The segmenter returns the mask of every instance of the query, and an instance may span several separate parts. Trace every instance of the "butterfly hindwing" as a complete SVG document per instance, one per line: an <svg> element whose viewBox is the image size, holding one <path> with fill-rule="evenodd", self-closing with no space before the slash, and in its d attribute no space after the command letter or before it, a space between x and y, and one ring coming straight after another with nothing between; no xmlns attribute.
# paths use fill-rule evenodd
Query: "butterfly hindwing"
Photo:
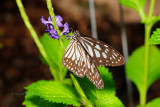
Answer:
<svg viewBox="0 0 160 107"><path fill-rule="evenodd" d="M87 70L86 75L88 78L97 88L102 89L104 88L104 84L101 76L95 64L89 55L87 53L87 68L86 66Z"/></svg>

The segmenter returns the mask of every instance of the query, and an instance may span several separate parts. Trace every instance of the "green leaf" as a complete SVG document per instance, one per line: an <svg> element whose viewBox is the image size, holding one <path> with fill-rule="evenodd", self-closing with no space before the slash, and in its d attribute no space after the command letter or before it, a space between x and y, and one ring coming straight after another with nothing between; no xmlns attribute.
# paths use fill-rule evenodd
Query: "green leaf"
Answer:
<svg viewBox="0 0 160 107"><path fill-rule="evenodd" d="M146 107L160 107L160 97L159 97L157 98L156 98L149 102L148 103Z"/></svg>
<svg viewBox="0 0 160 107"><path fill-rule="evenodd" d="M52 70L56 72L57 74L58 72L59 80L63 80L67 72L67 69L63 66L62 61L63 51L62 53L61 48L58 40L57 39L53 39L49 37L47 33L45 33L41 38L40 40L45 49L46 52L48 56L50 61L51 61L51 64L49 66L52 68L49 70ZM42 57L41 56L42 61L46 64L46 62L44 58ZM68 44L68 40L66 43L65 41L65 46L69 45Z"/></svg>
<svg viewBox="0 0 160 107"><path fill-rule="evenodd" d="M79 83L84 91L87 97L92 103L96 105L96 107L107 107L105 106L110 107L124 107L124 106L121 101L117 98L115 94L116 94L114 86L114 82L112 77L111 74L112 73L109 73L107 68L103 67L98 67L99 70L103 79L104 85L104 89L99 89L94 86L93 83L90 82L88 78L84 77L85 78L78 78Z"/></svg>
<svg viewBox="0 0 160 107"><path fill-rule="evenodd" d="M158 28L157 30L156 28L156 32L155 30L151 36L151 38L149 42L151 44L160 44L160 28Z"/></svg>
<svg viewBox="0 0 160 107"><path fill-rule="evenodd" d="M125 6L132 8L137 11L139 11L139 8L143 9L145 4L146 0L119 0L119 3Z"/></svg>
<svg viewBox="0 0 160 107"><path fill-rule="evenodd" d="M137 11L138 12L142 19L142 21L145 17L144 7L146 0L119 0L119 2L120 4L133 9Z"/></svg>
<svg viewBox="0 0 160 107"><path fill-rule="evenodd" d="M140 92L140 93L144 91L143 90L144 86L143 86L145 78L144 80L144 46L141 47L135 50L129 58L128 63L126 65L126 73L130 80L134 82ZM149 88L151 84L157 80L159 77L160 79L160 68L159 64L160 58L160 51L157 47L153 46L150 46L149 59L148 70L147 87L148 88Z"/></svg>
<svg viewBox="0 0 160 107"><path fill-rule="evenodd" d="M69 105L79 106L81 105L80 98L77 92L74 88L69 85L67 85L63 83L56 81L48 81L43 80L39 81L30 85L27 87L24 88L27 90L27 95L32 95L34 97L38 96L43 99L49 101L47 102L57 103L61 103Z"/></svg>
<svg viewBox="0 0 160 107"><path fill-rule="evenodd" d="M42 98L41 98L38 96L31 94L29 94L31 93L27 91L25 97L25 102L24 100L23 105L25 105L27 107L65 107L66 105L58 103L53 103L46 100Z"/></svg>

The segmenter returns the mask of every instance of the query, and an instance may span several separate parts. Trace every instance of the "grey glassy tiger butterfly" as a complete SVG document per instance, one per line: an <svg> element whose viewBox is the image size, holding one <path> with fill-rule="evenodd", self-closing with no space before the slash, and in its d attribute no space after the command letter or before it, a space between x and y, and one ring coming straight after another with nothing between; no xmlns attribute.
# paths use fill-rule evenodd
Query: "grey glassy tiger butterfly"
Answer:
<svg viewBox="0 0 160 107"><path fill-rule="evenodd" d="M125 62L123 57L118 51L114 49L110 46L98 40L93 38L80 36L79 32L76 30L73 35L72 34L69 38L71 39L66 49L62 59L63 59L62 64L63 62L63 65L79 77L83 77L86 75L88 78L97 88L102 89L104 88L104 84L101 76L97 68L97 66L119 66L124 64Z"/></svg>

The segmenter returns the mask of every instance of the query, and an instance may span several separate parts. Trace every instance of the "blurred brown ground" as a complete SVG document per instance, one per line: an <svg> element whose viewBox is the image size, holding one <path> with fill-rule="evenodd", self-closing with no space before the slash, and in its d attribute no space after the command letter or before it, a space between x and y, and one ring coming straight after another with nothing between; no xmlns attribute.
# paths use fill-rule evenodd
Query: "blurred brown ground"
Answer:
<svg viewBox="0 0 160 107"><path fill-rule="evenodd" d="M22 20L18 9L16 5L15 0L0 0L0 42L3 46L0 50L0 107L23 107L22 103L24 99L24 87L36 81L44 79L49 81L52 77L47 66L42 63L39 57L39 53L37 48L34 42L24 24ZM122 53L121 43L120 30L119 6L117 0L95 0L96 13L97 27L99 39L105 42L113 47ZM90 22L89 9L87 0L52 0L55 13L60 15L63 17L64 21L70 23L70 28L77 29L83 34L87 35L91 35ZM129 53L131 54L134 50L143 44L144 36L144 28L142 24L140 24L140 19L137 13L131 9L125 7L124 10L125 19L127 36L128 40ZM45 0L32 0L34 1L27 0L23 0L23 3L29 18L40 38L43 33L44 33L45 27L40 21L41 16L48 17L48 11L46 5ZM123 66L119 67L114 67L110 68L111 73L112 72L116 87L117 95L127 107L128 103L125 83L124 68ZM156 97L160 96L160 80L159 80L153 84L149 90L148 97L148 101ZM139 98L137 90L133 84L134 98L134 103L138 104ZM158 4L160 4L160 1L156 1L155 14L160 13L160 9L159 9ZM159 23L154 26L153 31L156 27L160 27ZM148 6L146 5L146 11Z"/></svg>

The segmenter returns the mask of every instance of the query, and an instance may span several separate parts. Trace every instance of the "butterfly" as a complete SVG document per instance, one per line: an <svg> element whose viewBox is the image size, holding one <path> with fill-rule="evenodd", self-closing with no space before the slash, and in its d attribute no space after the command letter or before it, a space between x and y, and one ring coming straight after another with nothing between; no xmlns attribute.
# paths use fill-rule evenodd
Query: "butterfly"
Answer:
<svg viewBox="0 0 160 107"><path fill-rule="evenodd" d="M91 82L99 89L103 89L104 88L104 84L101 76L97 68L97 66L119 66L124 64L125 62L123 57L118 51L114 49L110 46L104 43L99 40L93 38L87 37L83 37L80 35L78 30L76 30L69 38L71 39L64 53L62 60L63 65L69 70L79 77L83 77L86 75Z"/></svg>

